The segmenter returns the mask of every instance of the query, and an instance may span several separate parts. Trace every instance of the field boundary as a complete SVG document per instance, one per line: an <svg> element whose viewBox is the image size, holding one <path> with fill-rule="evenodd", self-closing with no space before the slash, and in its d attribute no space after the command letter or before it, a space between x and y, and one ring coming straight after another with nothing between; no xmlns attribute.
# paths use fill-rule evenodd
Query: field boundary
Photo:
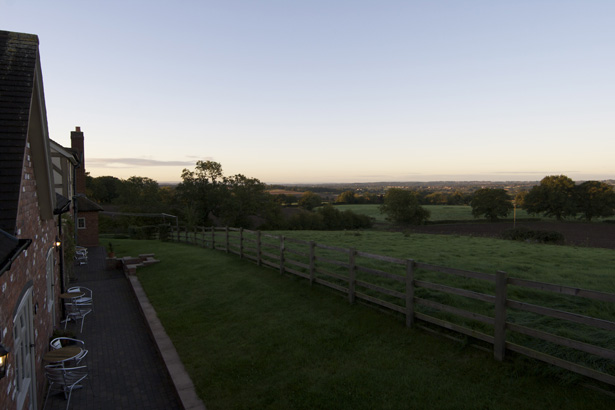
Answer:
<svg viewBox="0 0 615 410"><path fill-rule="evenodd" d="M351 304L359 300L405 317L405 325L412 328L418 320L492 345L494 358L502 362L508 352L514 352L610 385L615 387L615 351L612 344L600 345L554 330L544 323L564 323L566 328L578 327L586 329L594 336L598 331L606 335L605 340L615 340L615 322L588 314L583 310L608 312L615 310L615 294L509 277L505 271L488 274L429 264L406 259L368 253L350 248L344 248L239 228L223 227L197 227L191 230L180 227L172 229L170 237L173 241L191 244L240 256L257 264L278 270L282 274L292 274L305 279L311 284L322 285L345 294ZM531 296L537 293L549 295L549 303L538 304Z"/></svg>

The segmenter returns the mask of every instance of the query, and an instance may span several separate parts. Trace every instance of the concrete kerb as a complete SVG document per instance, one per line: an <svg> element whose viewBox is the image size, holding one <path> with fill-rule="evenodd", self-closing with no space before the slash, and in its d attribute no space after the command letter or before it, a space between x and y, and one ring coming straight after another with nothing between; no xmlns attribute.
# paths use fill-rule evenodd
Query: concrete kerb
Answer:
<svg viewBox="0 0 615 410"><path fill-rule="evenodd" d="M184 367L174 346L156 314L155 310L149 301L136 275L127 275L134 293L139 303L140 308L148 324L151 333L156 343L156 346L162 357L184 409L189 410L206 410L205 405L196 393L193 383Z"/></svg>

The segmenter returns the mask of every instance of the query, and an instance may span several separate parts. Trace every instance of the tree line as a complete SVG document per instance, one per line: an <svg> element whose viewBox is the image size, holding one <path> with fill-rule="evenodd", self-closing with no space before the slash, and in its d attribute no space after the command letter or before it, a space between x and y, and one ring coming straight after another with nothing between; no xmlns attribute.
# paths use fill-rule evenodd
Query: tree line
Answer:
<svg viewBox="0 0 615 410"><path fill-rule="evenodd" d="M371 227L372 222L369 217L349 211L342 212L328 204L323 205L320 196L310 191L304 192L298 198L293 196L293 204L297 205L293 212L285 212L284 206L288 199L273 195L268 192L269 187L258 179L239 174L228 176L224 174L221 164L213 161L197 161L194 170L184 169L181 175L181 182L175 186L161 186L152 178L135 176L124 180L112 176L86 177L86 193L89 198L103 205L105 210L138 215L128 215L113 217L102 215L100 224L101 232L110 232L124 230L131 226L155 225L159 221L143 214L159 214L164 213L178 216L182 223L190 227L211 225L266 229L354 229Z"/></svg>
<svg viewBox="0 0 615 410"><path fill-rule="evenodd" d="M484 217L492 221L507 217L513 210L515 206L520 208L532 215L542 215L548 217L554 217L559 221L572 218L583 219L587 221L600 217L609 217L615 215L615 192L612 185L598 181L585 181L578 184L565 175L545 176L539 184L526 191L519 192L514 198L503 188L480 188L470 195L470 204L473 216L477 218ZM421 206L419 194L403 189L395 188L386 192L381 210L392 221L403 224L421 224L428 220L430 214Z"/></svg>
<svg viewBox="0 0 615 410"><path fill-rule="evenodd" d="M369 217L349 211L341 211L323 201L319 194L311 190L291 195L287 194L271 195L267 185L257 179L238 174L230 176L224 174L221 164L213 161L197 161L194 170L184 169L181 175L181 182L175 186L161 186L151 178L134 176L124 180L111 176L87 177L86 184L88 197L114 210L127 213L165 213L175 215L187 226L206 226L211 225L266 229L355 229L372 227L372 221ZM528 191L520 192L513 197L503 188L482 188L472 192L438 192L400 188L389 188L385 193L341 191L332 203L339 204L380 204L380 210L392 222L403 225L426 223L430 215L423 205L431 204L470 205L475 218L484 217L492 221L507 217L516 206L534 215L542 215L558 219L581 218L590 221L595 218L615 215L615 193L611 185L598 181L575 182L565 175L546 177ZM118 226L152 224L157 223L142 216L102 219L100 228L112 230Z"/></svg>

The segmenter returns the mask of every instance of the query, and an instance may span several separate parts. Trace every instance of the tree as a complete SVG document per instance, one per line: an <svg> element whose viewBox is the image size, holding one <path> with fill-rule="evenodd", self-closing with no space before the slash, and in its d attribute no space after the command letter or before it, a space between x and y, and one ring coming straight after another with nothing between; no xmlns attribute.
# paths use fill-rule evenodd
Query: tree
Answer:
<svg viewBox="0 0 615 410"><path fill-rule="evenodd" d="M615 192L612 186L602 182L596 181L587 181L576 186L576 200L578 212L582 214L587 221L591 221L595 217L606 217L615 215Z"/></svg>
<svg viewBox="0 0 615 410"><path fill-rule="evenodd" d="M400 224L412 224L416 225L424 223L428 219L430 215L429 211L420 206L416 193L400 188L391 188L386 193L384 197L384 202L380 207L380 212L387 215L387 219Z"/></svg>
<svg viewBox="0 0 615 410"><path fill-rule="evenodd" d="M260 216L266 218L271 218L272 210L279 208L275 204L272 196L266 191L266 185L256 178L249 178L241 174L238 174L224 179L227 193L223 199L223 203L220 209L220 216L226 225L237 227L251 227L250 216Z"/></svg>
<svg viewBox="0 0 615 410"><path fill-rule="evenodd" d="M504 189L488 188L483 188L478 190L473 194L471 202L472 211L472 215L476 218L484 216L492 222L496 221L501 217L506 217L513 208L510 195Z"/></svg>
<svg viewBox="0 0 615 410"><path fill-rule="evenodd" d="M158 183L153 179L146 177L133 176L122 182L119 191L118 201L123 211L130 212L158 212L162 211L162 203L160 195Z"/></svg>
<svg viewBox="0 0 615 410"><path fill-rule="evenodd" d="M94 178L86 175L87 194L89 198L97 202L105 204L111 204L119 197L121 188L123 181L118 178L111 176L103 176Z"/></svg>
<svg viewBox="0 0 615 410"><path fill-rule="evenodd" d="M305 191L299 200L298 203L299 206L307 210L312 210L322 204L322 200L320 196L311 191Z"/></svg>
<svg viewBox="0 0 615 410"><path fill-rule="evenodd" d="M553 216L559 221L569 216L573 216L576 214L575 193L575 184L573 180L563 175L557 176L547 176L541 180L540 185L533 187L525 196L523 200L523 207L528 213L533 214L543 213L546 216Z"/></svg>
<svg viewBox="0 0 615 410"><path fill-rule="evenodd" d="M350 190L342 192L340 195L339 194L335 201L337 203L354 204L357 202L357 198L354 192Z"/></svg>
<svg viewBox="0 0 615 410"><path fill-rule="evenodd" d="M196 164L194 172L184 168L181 175L182 181L176 188L178 199L181 203L183 208L188 209L197 209L196 223L205 223L211 213L218 215L222 204L226 189L224 184L222 168L221 164L213 161L202 161L198 160Z"/></svg>

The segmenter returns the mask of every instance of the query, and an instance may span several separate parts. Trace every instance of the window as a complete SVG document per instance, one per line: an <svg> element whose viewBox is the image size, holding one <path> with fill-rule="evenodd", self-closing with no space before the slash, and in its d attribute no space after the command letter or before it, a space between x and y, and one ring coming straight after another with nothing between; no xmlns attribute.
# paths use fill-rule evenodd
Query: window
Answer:
<svg viewBox="0 0 615 410"><path fill-rule="evenodd" d="M86 227L86 223L85 218L81 217L77 219L77 223L78 229L85 229Z"/></svg>

